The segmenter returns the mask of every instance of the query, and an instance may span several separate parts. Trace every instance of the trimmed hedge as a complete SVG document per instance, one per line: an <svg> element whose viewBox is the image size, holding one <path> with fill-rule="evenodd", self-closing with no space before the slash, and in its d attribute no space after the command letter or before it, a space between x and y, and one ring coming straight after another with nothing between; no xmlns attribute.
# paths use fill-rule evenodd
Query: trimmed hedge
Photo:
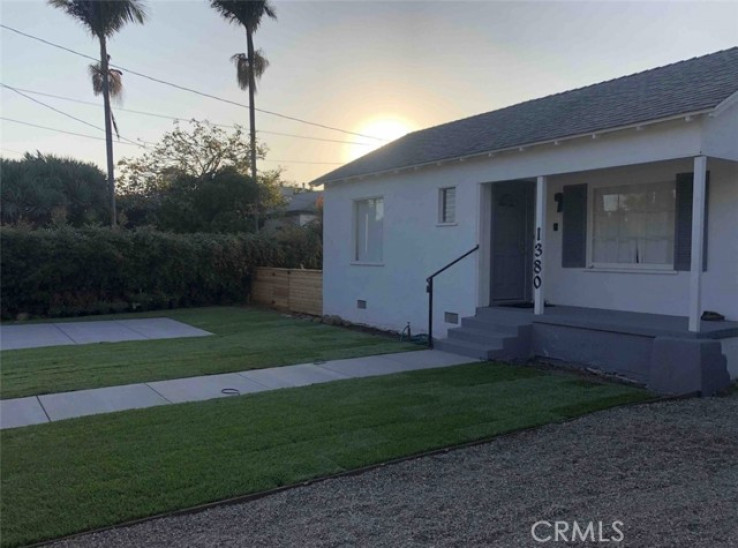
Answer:
<svg viewBox="0 0 738 548"><path fill-rule="evenodd" d="M304 256L306 248L247 234L174 234L148 230L124 231L105 228L28 230L3 227L0 231L0 306L3 319L16 318L20 313L35 316L68 316L216 304L242 303L246 301L250 288L250 274L256 266L263 266L320 268L320 255Z"/></svg>

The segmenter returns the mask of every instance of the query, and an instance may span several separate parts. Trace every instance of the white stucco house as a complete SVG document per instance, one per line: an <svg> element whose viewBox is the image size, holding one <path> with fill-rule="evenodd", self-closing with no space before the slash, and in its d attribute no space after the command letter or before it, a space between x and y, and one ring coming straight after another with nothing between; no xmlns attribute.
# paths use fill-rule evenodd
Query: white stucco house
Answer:
<svg viewBox="0 0 738 548"><path fill-rule="evenodd" d="M350 321L400 331L409 323L414 333L431 331L434 347L479 358L525 359L536 356L591 366L630 377L663 392L716 392L738 375L738 48L734 48L411 133L312 182L324 185L324 312ZM465 257L433 278L431 310L426 278L468 252Z"/></svg>

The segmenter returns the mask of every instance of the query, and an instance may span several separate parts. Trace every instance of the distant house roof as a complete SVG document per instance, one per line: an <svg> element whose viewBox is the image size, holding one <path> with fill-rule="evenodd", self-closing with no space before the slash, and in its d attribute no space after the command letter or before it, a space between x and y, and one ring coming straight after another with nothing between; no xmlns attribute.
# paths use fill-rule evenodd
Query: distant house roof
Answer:
<svg viewBox="0 0 738 548"><path fill-rule="evenodd" d="M317 214L318 210L317 203L324 193L319 191L307 191L294 187L283 187L279 189L287 205L281 211L286 215L295 215L300 213Z"/></svg>
<svg viewBox="0 0 738 548"><path fill-rule="evenodd" d="M312 185L338 181L354 177L539 143L710 110L738 91L738 46L730 49L573 90L530 101L411 133L314 180Z"/></svg>
<svg viewBox="0 0 738 548"><path fill-rule="evenodd" d="M317 201L322 196L323 192L308 191L307 191L294 194L286 208L286 212L317 213Z"/></svg>

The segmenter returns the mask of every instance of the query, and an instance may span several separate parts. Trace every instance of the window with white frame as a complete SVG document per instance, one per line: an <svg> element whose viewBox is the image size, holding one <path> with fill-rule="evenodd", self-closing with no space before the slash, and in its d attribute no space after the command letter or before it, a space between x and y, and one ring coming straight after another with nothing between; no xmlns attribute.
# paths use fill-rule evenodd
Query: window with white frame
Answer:
<svg viewBox="0 0 738 548"><path fill-rule="evenodd" d="M383 220L384 214L383 199L382 197L354 201L354 238L355 246L353 260L357 262L374 263L381 263L383 258Z"/></svg>
<svg viewBox="0 0 738 548"><path fill-rule="evenodd" d="M594 266L642 267L663 268L673 265L673 259L675 224L675 182L662 183L636 184L597 188L593 191L591 261Z"/></svg>
<svg viewBox="0 0 738 548"><path fill-rule="evenodd" d="M455 210L456 210L456 187L447 187L439 189L439 218L438 222L441 224L452 224L456 222Z"/></svg>

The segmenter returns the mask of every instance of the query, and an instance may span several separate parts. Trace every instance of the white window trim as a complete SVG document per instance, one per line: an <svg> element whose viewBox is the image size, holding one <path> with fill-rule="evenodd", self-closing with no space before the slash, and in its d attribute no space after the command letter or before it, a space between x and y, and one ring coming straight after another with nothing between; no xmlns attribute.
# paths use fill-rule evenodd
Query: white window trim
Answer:
<svg viewBox="0 0 738 548"><path fill-rule="evenodd" d="M673 263L660 265L656 264L616 263L596 263L593 261L594 233L594 225L595 189L606 188L621 186L627 183L619 183L609 181L605 182L600 182L588 183L587 194L587 222L586 245L586 271L595 272L627 272L661 274L676 274ZM658 180L659 181L638 182L632 183L638 185L661 184L672 181Z"/></svg>
<svg viewBox="0 0 738 548"><path fill-rule="evenodd" d="M382 267L385 265L384 260L384 228L382 231L382 261L361 261L356 259L357 241L357 211L359 202L374 200L382 200L384 205L384 195L373 195L371 196L365 196L353 199L351 205L352 209L351 214L351 228L352 236L350 240L350 248L349 253L350 259L349 264L353 266L365 266ZM384 215L386 215L386 209L384 209Z"/></svg>
<svg viewBox="0 0 738 548"><path fill-rule="evenodd" d="M456 206L458 195L456 186L445 186L438 188L437 199L437 221L436 226L442 227L451 226L457 226L457 210ZM454 214L454 220L449 222L443 221L444 191L448 190L453 188L454 192L455 203Z"/></svg>

